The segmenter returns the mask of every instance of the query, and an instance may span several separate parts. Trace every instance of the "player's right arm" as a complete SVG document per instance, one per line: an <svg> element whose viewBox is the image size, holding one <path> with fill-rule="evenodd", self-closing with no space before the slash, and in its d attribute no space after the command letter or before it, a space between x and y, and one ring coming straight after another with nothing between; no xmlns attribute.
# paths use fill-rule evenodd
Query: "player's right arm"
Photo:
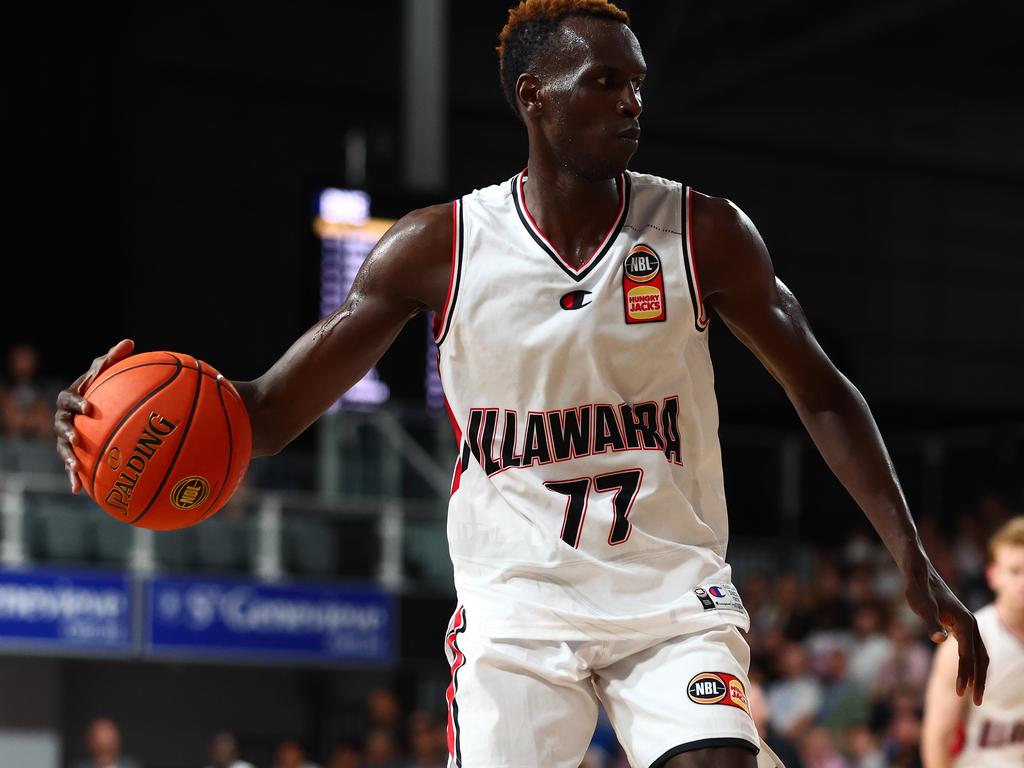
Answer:
<svg viewBox="0 0 1024 768"><path fill-rule="evenodd" d="M938 646L934 656L926 693L921 746L922 759L924 768L949 768L953 765L952 747L956 734L964 719L969 698L958 696L951 682L957 677L958 655L955 638L950 638Z"/></svg>
<svg viewBox="0 0 1024 768"><path fill-rule="evenodd" d="M446 300L451 262L452 224L451 205L437 205L415 211L402 218L383 236L366 259L344 304L304 333L267 372L253 381L233 382L246 405L252 423L254 456L275 454L300 434L377 362L410 318L429 308L440 313ZM88 414L89 404L82 395L99 373L132 353L133 343L126 339L95 360L89 370L58 396L54 424L58 452L67 467L73 492L80 490L71 446L75 439L73 420L77 414Z"/></svg>

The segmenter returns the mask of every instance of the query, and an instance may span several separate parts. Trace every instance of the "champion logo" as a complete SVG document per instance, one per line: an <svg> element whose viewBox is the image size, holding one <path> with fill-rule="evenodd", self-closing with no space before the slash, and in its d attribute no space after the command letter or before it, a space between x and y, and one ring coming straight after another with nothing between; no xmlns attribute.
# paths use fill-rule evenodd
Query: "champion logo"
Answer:
<svg viewBox="0 0 1024 768"><path fill-rule="evenodd" d="M563 310L577 310L590 304L590 291L580 290L574 290L562 296L559 303Z"/></svg>
<svg viewBox="0 0 1024 768"><path fill-rule="evenodd" d="M723 598L726 594L722 588L718 586L711 586L708 590L709 594L716 598Z"/></svg>

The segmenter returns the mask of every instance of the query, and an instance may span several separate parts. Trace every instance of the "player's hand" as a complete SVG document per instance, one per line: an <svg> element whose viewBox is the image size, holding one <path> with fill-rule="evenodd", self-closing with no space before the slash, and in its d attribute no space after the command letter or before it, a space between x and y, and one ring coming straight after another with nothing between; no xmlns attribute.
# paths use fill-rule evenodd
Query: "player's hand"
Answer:
<svg viewBox="0 0 1024 768"><path fill-rule="evenodd" d="M931 640L936 643L945 642L951 632L957 642L959 659L956 683L957 696L963 696L968 687L973 687L973 699L976 706L981 704L985 687L989 658L974 616L956 597L928 559L921 561L905 573L905 594L910 607L924 620Z"/></svg>
<svg viewBox="0 0 1024 768"><path fill-rule="evenodd" d="M68 388L60 392L57 398L54 420L54 431L56 435L57 451L65 465L68 474L72 492L77 494L81 489L81 484L76 472L78 464L71 447L77 438L73 425L73 420L76 415L89 415L90 405L82 395L97 376L112 365L131 355L134 348L134 341L125 338L106 353L96 358L87 372L74 381Z"/></svg>

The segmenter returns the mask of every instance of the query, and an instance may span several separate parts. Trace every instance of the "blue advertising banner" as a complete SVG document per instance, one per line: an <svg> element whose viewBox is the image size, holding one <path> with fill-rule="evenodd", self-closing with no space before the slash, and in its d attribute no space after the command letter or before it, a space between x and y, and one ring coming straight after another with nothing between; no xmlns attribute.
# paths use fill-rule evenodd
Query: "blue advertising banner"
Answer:
<svg viewBox="0 0 1024 768"><path fill-rule="evenodd" d="M156 655L269 658L331 662L386 663L393 659L394 609L392 597L380 591L333 585L270 585L239 581L157 577L149 582L146 615L146 652Z"/></svg>
<svg viewBox="0 0 1024 768"><path fill-rule="evenodd" d="M0 570L0 647L11 647L30 650L36 648L59 652L96 651L124 652L132 649L132 589L130 581L126 575L44 569L21 570Z"/></svg>

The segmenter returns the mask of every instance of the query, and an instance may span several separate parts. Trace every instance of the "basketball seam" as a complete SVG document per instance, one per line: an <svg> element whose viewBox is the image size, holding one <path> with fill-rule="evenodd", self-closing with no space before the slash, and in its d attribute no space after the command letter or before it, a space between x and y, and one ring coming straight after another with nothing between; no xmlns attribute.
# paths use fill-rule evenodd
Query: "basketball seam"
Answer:
<svg viewBox="0 0 1024 768"><path fill-rule="evenodd" d="M117 424L114 429L110 431L101 449L97 454L95 458L90 486L90 495L98 505L99 501L95 495L95 484L100 464L110 445L120 430L132 415L153 397L173 382L180 374L184 367L179 359L174 363L160 363L160 365L176 365L176 370L172 376L144 396L132 406Z"/></svg>
<svg viewBox="0 0 1024 768"><path fill-rule="evenodd" d="M222 381L217 379L217 394L225 419L228 436L228 460L223 482L216 496L210 504L208 510L202 514L196 522L200 522L212 514L217 509L216 505L224 491L231 473L231 469L233 461L233 434L231 426L231 420L224 401Z"/></svg>
<svg viewBox="0 0 1024 768"><path fill-rule="evenodd" d="M180 361L178 363L170 362L161 362L141 363L119 371L103 379L97 384L95 388L87 391L84 397L88 398L95 394L104 384L120 375L143 367L162 366L168 366L187 367L194 372L196 369L189 366L183 366ZM202 370L202 375L216 380L217 376L222 374L216 374Z"/></svg>
<svg viewBox="0 0 1024 768"><path fill-rule="evenodd" d="M137 524L150 510L162 492L170 475L183 448L197 409L203 381L202 374L197 379L197 386L192 405L187 420L177 447L165 474L149 502L141 513L134 519L128 522L133 525ZM197 366L196 371L202 373L202 365L199 360L193 358Z"/></svg>

